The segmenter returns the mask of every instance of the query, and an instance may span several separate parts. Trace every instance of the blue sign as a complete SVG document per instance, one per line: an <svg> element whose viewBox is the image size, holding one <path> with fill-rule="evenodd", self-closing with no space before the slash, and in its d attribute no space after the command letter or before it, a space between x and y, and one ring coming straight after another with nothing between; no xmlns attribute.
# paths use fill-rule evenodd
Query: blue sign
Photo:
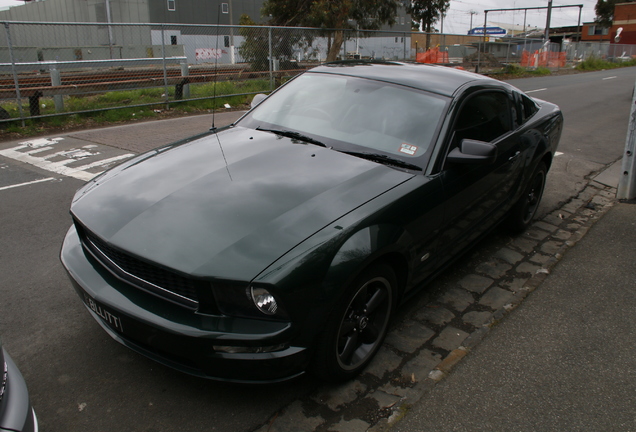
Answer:
<svg viewBox="0 0 636 432"><path fill-rule="evenodd" d="M486 35L506 35L507 31L500 27L489 26L491 27L486 27ZM477 27L472 29L468 31L468 35L483 35L484 33L484 28L482 25L481 27Z"/></svg>

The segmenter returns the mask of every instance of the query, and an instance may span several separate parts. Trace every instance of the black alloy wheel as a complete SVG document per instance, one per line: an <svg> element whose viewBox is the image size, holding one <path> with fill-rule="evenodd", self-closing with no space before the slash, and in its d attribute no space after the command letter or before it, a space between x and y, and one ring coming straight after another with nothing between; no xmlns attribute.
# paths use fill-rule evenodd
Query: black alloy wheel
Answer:
<svg viewBox="0 0 636 432"><path fill-rule="evenodd" d="M533 174L520 199L511 210L508 221L508 224L513 231L518 232L523 232L529 227L536 214L544 191L547 171L545 163L541 162Z"/></svg>
<svg viewBox="0 0 636 432"><path fill-rule="evenodd" d="M395 304L396 278L391 268L385 264L380 264L363 272L341 303L337 313L330 318L324 337L319 344L314 366L314 372L322 378L331 381L341 381L350 379L359 373L368 364L380 347L386 335L389 323Z"/></svg>

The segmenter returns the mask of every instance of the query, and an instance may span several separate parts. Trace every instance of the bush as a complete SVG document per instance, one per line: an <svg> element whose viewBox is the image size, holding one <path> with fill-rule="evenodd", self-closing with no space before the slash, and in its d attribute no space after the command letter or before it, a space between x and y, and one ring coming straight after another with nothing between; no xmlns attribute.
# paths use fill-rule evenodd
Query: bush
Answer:
<svg viewBox="0 0 636 432"><path fill-rule="evenodd" d="M614 61L612 62L592 56L579 63L575 68L582 71L590 71L608 69L612 69L622 67L636 66L636 59L632 59L624 61Z"/></svg>

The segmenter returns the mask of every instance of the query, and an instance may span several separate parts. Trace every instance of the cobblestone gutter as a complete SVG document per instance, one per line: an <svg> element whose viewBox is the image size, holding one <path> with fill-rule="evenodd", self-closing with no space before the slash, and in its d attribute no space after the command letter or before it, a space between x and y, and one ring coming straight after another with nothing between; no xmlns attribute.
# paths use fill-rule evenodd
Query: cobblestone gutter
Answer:
<svg viewBox="0 0 636 432"><path fill-rule="evenodd" d="M576 198L537 222L524 234L512 239L508 244L472 263L467 274L449 283L442 281L443 287L413 306L400 322L391 329L382 348L363 374L355 380L342 385L325 385L311 395L288 406L259 428L257 432L325 431L342 432L387 431L433 386L451 372L454 366L464 357L511 311L542 283L567 250L578 242L596 221L613 206L616 189L592 181Z"/></svg>

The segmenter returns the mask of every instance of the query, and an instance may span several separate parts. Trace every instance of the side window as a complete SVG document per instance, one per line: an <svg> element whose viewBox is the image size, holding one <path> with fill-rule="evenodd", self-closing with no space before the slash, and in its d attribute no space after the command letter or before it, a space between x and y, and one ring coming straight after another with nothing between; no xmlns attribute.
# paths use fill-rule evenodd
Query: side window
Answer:
<svg viewBox="0 0 636 432"><path fill-rule="evenodd" d="M505 92L488 91L486 92L481 92L471 97L462 105L454 127L453 147L458 145L464 139L470 139L488 142L494 141L499 137L509 132L513 129L513 120L510 100Z"/></svg>
<svg viewBox="0 0 636 432"><path fill-rule="evenodd" d="M524 123L538 111L538 106L532 99L525 95L521 95L521 99L522 103L524 119L523 120Z"/></svg>

